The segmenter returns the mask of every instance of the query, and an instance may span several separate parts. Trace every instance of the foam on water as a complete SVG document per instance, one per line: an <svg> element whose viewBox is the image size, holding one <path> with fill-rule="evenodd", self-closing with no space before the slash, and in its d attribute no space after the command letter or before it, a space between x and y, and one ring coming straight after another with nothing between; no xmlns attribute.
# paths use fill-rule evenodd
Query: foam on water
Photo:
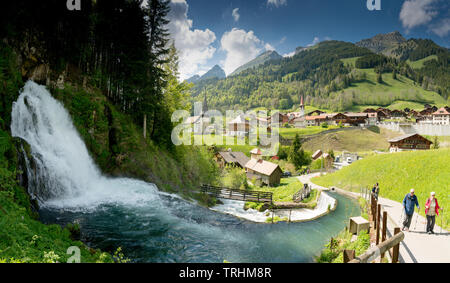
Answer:
<svg viewBox="0 0 450 283"><path fill-rule="evenodd" d="M60 102L54 99L46 88L29 80L25 85L17 101L13 104L11 131L13 136L22 138L30 144L35 167L28 170L30 183L28 188L31 195L39 200L41 206L50 206L58 208L79 209L94 209L101 204L112 203L137 206L152 202L156 205L160 202L157 189L154 185L135 180L125 179L112 179L104 177L90 156L86 147L74 126L69 114Z"/></svg>

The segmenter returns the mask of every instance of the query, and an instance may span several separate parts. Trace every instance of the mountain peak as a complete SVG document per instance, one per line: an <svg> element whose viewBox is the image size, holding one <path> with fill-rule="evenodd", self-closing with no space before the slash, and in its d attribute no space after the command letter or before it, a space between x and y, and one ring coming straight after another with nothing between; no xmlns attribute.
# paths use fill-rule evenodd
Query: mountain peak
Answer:
<svg viewBox="0 0 450 283"><path fill-rule="evenodd" d="M230 76L239 74L240 73L248 69L259 66L269 61L274 60L282 59L283 57L274 50L269 50L264 52L259 55L254 59L235 70Z"/></svg>
<svg viewBox="0 0 450 283"><path fill-rule="evenodd" d="M223 79L226 78L226 75L224 71L219 65L215 65L206 73L202 76L196 75L186 80L187 82L192 83L196 83L202 80L213 78Z"/></svg>
<svg viewBox="0 0 450 283"><path fill-rule="evenodd" d="M399 31L394 31L386 34L379 34L371 38L363 40L355 44L358 45L356 46L367 48L376 53L383 53L388 51L393 48L394 48L403 43L407 41L406 40Z"/></svg>

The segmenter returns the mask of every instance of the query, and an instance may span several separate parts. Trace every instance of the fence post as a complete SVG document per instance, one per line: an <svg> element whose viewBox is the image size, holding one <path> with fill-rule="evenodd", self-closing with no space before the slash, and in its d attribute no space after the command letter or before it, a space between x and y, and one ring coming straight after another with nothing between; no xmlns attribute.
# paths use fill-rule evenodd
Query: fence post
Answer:
<svg viewBox="0 0 450 283"><path fill-rule="evenodd" d="M383 220L382 237L382 242L385 242L386 241L387 225L387 213L385 210L383 213ZM383 259L385 254L383 252L381 255L381 263Z"/></svg>
<svg viewBox="0 0 450 283"><path fill-rule="evenodd" d="M392 263L398 263L399 255L399 250L400 244L396 244L398 245L394 246L393 250ZM400 233L401 231L402 230L398 227L397 226L394 230L394 235L396 235Z"/></svg>
<svg viewBox="0 0 450 283"><path fill-rule="evenodd" d="M347 263L355 259L356 255L355 252L355 250L344 250L343 253L344 263Z"/></svg>
<svg viewBox="0 0 450 283"><path fill-rule="evenodd" d="M380 242L380 219L381 209L381 205L378 205L377 215L376 228L376 244L377 246Z"/></svg>

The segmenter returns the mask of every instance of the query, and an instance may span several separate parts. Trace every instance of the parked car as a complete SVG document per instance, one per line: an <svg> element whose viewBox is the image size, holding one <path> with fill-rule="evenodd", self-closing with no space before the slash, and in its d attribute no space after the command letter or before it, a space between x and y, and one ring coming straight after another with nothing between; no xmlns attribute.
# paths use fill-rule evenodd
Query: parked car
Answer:
<svg viewBox="0 0 450 283"><path fill-rule="evenodd" d="M283 172L282 176L285 178L290 177L292 177L292 173L288 171L284 172Z"/></svg>

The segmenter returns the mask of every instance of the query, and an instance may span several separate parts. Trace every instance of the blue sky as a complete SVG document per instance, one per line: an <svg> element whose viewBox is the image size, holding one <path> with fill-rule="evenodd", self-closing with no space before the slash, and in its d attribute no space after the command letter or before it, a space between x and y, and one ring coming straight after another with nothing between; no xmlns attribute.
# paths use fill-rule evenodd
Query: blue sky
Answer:
<svg viewBox="0 0 450 283"><path fill-rule="evenodd" d="M328 39L356 42L380 33L386 33L397 30L407 38L428 38L445 47L450 47L450 4L448 0L381 0L381 11L367 9L367 0L171 0L172 11L169 17L171 21L169 28L180 54L180 78L185 79L195 74L202 74L216 64L220 65L228 74L238 67L252 59L265 50L275 50L283 56L293 52L297 46L307 46Z"/></svg>

